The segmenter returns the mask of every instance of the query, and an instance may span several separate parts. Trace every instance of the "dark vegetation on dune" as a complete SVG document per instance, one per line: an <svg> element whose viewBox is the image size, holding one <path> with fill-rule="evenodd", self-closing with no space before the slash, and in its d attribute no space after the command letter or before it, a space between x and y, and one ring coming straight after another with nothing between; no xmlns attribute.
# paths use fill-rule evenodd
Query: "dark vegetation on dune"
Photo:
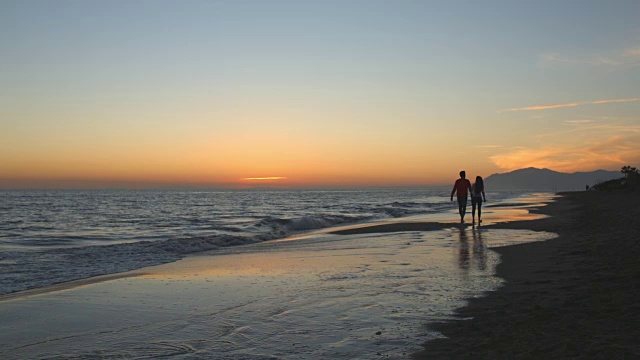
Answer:
<svg viewBox="0 0 640 360"><path fill-rule="evenodd" d="M621 173L625 175L620 178L606 181L599 183L593 186L594 190L603 191L628 190L637 191L640 189L640 173L637 168L629 166L625 166L621 168Z"/></svg>

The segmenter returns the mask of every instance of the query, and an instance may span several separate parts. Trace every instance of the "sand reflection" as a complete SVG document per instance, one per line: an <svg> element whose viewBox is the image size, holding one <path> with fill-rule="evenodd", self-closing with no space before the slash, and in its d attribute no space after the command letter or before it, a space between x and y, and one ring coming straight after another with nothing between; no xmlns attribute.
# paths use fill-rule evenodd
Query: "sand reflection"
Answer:
<svg viewBox="0 0 640 360"><path fill-rule="evenodd" d="M483 230L479 228L475 228L472 230L473 240L473 252L474 256L473 257L476 261L476 265L479 270L485 270L487 266L487 259L486 248L483 242L482 235Z"/></svg>
<svg viewBox="0 0 640 360"><path fill-rule="evenodd" d="M482 235L483 230L474 227L470 230L467 228L459 228L458 231L459 248L458 265L460 269L467 270L474 269L472 270L485 271L487 268L487 258L486 247L483 242ZM469 237L470 232L472 239L470 244Z"/></svg>

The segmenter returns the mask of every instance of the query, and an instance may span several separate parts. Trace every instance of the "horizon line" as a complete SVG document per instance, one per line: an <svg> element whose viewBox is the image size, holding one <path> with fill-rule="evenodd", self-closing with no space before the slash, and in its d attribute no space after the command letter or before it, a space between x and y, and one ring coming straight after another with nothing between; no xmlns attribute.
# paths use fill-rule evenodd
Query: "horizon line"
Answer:
<svg viewBox="0 0 640 360"><path fill-rule="evenodd" d="M391 188L408 188L441 187L450 186L449 182L440 181L433 183L426 182L422 183L392 184L394 183L384 184L349 183L341 184L332 183L320 184L291 184L254 182L250 185L246 183L219 183L197 182L171 182L128 180L90 180L68 179L39 179L35 178L5 179L0 179L0 190L4 191L9 190L208 190L223 191L246 190L325 190ZM596 172L598 171L619 172L619 169L609 170L601 168L592 170L584 170L571 172L559 171L547 168L524 167L517 169L504 169L503 172L498 171L483 177L486 179L493 175L504 174L516 171L529 169L546 170L567 174ZM457 175L452 175L452 182Z"/></svg>

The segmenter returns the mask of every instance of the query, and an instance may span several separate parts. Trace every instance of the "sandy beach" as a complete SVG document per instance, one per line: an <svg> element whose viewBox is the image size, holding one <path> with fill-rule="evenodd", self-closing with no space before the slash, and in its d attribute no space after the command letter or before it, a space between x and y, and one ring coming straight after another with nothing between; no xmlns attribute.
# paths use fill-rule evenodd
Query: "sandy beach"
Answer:
<svg viewBox="0 0 640 360"><path fill-rule="evenodd" d="M638 192L591 192L566 193L562 199L538 210L552 217L540 220L494 225L499 228L545 230L559 234L558 238L545 242L532 243L495 249L501 254L501 262L497 268L497 275L506 280L505 286L487 296L472 299L467 306L457 311L457 321L444 322L432 327L448 337L427 342L425 350L413 355L413 359L562 359L568 358L601 359L635 359L640 357L640 327L640 290L637 285L640 274L640 237Z"/></svg>

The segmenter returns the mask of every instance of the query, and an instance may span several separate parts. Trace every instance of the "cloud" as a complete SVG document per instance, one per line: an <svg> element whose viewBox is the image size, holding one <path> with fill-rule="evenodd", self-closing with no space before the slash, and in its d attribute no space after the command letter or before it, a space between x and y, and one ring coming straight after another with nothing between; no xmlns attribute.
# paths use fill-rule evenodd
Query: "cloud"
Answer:
<svg viewBox="0 0 640 360"><path fill-rule="evenodd" d="M631 57L640 57L640 46L636 47L634 47L625 49L624 52L625 55Z"/></svg>
<svg viewBox="0 0 640 360"><path fill-rule="evenodd" d="M244 178L241 180L250 181L270 181L281 180L285 180L288 178L286 177L250 177L248 178Z"/></svg>
<svg viewBox="0 0 640 360"><path fill-rule="evenodd" d="M599 169L604 168L609 169L631 164L636 165L640 162L640 148L636 147L640 140L640 132L632 132L628 135L612 136L600 141L596 141L574 145L547 146L538 148L533 147L529 148L514 150L504 153L495 155L489 158L494 164L501 168L509 171L517 169L529 167L548 168L553 170L570 172Z"/></svg>
<svg viewBox="0 0 640 360"><path fill-rule="evenodd" d="M630 102L636 101L640 101L640 98L625 98L621 99L617 99L599 100L591 102L593 104L613 103Z"/></svg>
<svg viewBox="0 0 640 360"><path fill-rule="evenodd" d="M626 134L628 135L635 134L640 134L640 125L635 125L627 123L598 123L594 122L586 123L569 123L565 122L566 125L571 125L561 129L559 128L546 132L529 135L533 138L547 143L551 141L562 142L566 142L572 139L584 143L590 141L597 141L604 137L613 137Z"/></svg>
<svg viewBox="0 0 640 360"><path fill-rule="evenodd" d="M581 55L564 54L553 52L544 53L539 56L542 63L551 65L555 64L570 65L574 64L579 65L596 66L614 68L626 68L640 66L640 46L634 46L625 48L606 51L602 53Z"/></svg>
<svg viewBox="0 0 640 360"><path fill-rule="evenodd" d="M590 101L584 102L576 102L566 103L552 104L531 106L519 108L514 108L506 109L498 111L499 113L503 112L526 111L534 111L552 109L556 108L571 107L586 105L599 104L612 103L635 102L640 101L640 96L635 98L631 98L609 99Z"/></svg>
<svg viewBox="0 0 640 360"><path fill-rule="evenodd" d="M553 148L546 148L542 149L524 149L512 151L502 154L491 156L490 159L493 163L502 169L505 169L509 171L517 169L529 167L548 168L552 168L558 164L558 160L554 159L560 152L560 150Z"/></svg>
<svg viewBox="0 0 640 360"><path fill-rule="evenodd" d="M567 120L563 122L566 124L574 125L577 124L588 124L593 122L593 120L583 119L579 119L575 120Z"/></svg>
<svg viewBox="0 0 640 360"><path fill-rule="evenodd" d="M543 110L564 107L573 107L581 105L585 104L584 103L576 102L572 103L554 104L532 106L520 108L514 108L501 110L500 112L525 111L528 111Z"/></svg>
<svg viewBox="0 0 640 360"><path fill-rule="evenodd" d="M478 148L491 149L496 148L500 148L504 146L500 145L492 144L489 144L485 145L476 145L473 147Z"/></svg>
<svg viewBox="0 0 640 360"><path fill-rule="evenodd" d="M555 53L547 53L540 56L541 59L546 63L580 64L596 66L619 66L625 64L625 62L616 59L615 57L599 55L591 56L571 56L563 55Z"/></svg>

